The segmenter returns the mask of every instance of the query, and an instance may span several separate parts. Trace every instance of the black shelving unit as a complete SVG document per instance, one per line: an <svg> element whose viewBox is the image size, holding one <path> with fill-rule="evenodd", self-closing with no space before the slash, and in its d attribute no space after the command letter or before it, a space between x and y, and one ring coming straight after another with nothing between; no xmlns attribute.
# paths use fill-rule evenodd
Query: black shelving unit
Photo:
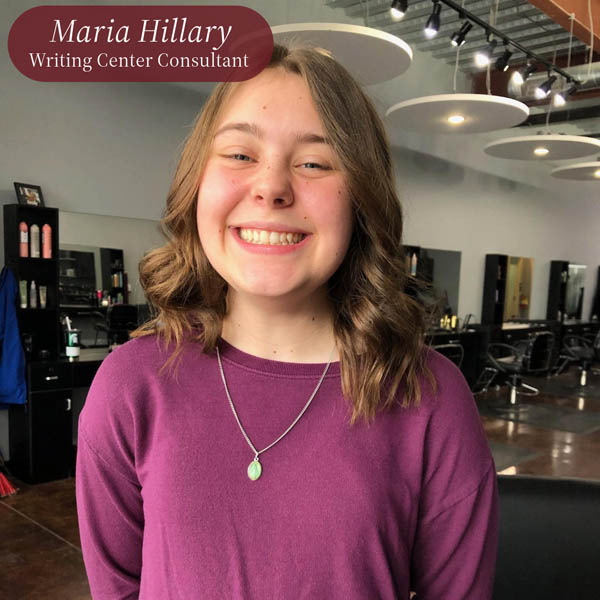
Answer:
<svg viewBox="0 0 600 600"><path fill-rule="evenodd" d="M484 275L484 286L482 304L482 312L481 323L485 325L501 325L503 321L506 287L508 259L508 255L494 254L486 254L485 270Z"/></svg>
<svg viewBox="0 0 600 600"><path fill-rule="evenodd" d="M590 320L600 319L600 265L598 268L596 285L592 307L590 316Z"/></svg>
<svg viewBox="0 0 600 600"><path fill-rule="evenodd" d="M569 265L568 261L551 260L546 319L564 321L566 315L565 314Z"/></svg>
<svg viewBox="0 0 600 600"><path fill-rule="evenodd" d="M57 360L60 352L60 332L58 286L59 279L58 272L59 228L58 209L14 204L4 205L4 241L5 263L12 270L18 282L27 281L28 305L31 281L35 281L38 295L38 308L21 308L19 302L17 311L20 332L26 349L32 351L27 353L27 360L36 360L42 357L51 360ZM52 229L52 258L19 257L19 224L23 220L30 229L35 223L42 230L43 224L48 224ZM46 286L47 290L46 309L39 308L39 286Z"/></svg>
<svg viewBox="0 0 600 600"><path fill-rule="evenodd" d="M37 290L40 285L47 286L47 303L45 308L35 307L20 308L20 300L17 304L17 318L26 358L26 373L27 399L24 405L9 405L9 468L15 476L25 482L34 484L69 477L72 460L72 412L71 408L72 372L69 363L60 362L61 332L59 317L59 220L58 209L15 204L3 205L5 264L12 270L17 281L26 281L29 293L31 280L36 282ZM52 228L52 258L19 257L19 225L23 220L30 229L33 224L38 225L41 233L44 223Z"/></svg>

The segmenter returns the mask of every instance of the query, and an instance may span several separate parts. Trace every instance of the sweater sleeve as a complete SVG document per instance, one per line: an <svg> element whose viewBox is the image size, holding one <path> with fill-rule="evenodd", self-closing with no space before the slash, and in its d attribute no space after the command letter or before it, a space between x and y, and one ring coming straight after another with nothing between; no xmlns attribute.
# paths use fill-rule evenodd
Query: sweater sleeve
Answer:
<svg viewBox="0 0 600 600"><path fill-rule="evenodd" d="M420 600L490 600L492 596L498 534L498 501L496 472L489 447L473 397L462 375L453 365L445 364L443 377L438 381L439 389L437 405L430 418L427 435L420 514L413 548L412 563L412 586Z"/></svg>
<svg viewBox="0 0 600 600"><path fill-rule="evenodd" d="M122 381L124 369L117 356L109 355L102 364L94 380L79 419L76 477L76 500L83 556L92 596L96 600L128 600L137 598L139 594L142 563L142 548L144 521L141 488L136 474L133 447L134 423L127 405L127 392Z"/></svg>

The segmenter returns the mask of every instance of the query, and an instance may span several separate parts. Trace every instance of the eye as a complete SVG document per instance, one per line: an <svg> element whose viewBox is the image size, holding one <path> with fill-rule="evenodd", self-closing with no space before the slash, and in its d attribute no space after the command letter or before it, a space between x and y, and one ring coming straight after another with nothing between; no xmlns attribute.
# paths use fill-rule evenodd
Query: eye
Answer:
<svg viewBox="0 0 600 600"><path fill-rule="evenodd" d="M305 162L307 163L302 163L300 166L304 167L311 170L313 169L326 170L330 170L330 167L314 162Z"/></svg>
<svg viewBox="0 0 600 600"><path fill-rule="evenodd" d="M240 153L236 153L229 156L234 160L239 161L244 161L248 162L251 160L249 156Z"/></svg>

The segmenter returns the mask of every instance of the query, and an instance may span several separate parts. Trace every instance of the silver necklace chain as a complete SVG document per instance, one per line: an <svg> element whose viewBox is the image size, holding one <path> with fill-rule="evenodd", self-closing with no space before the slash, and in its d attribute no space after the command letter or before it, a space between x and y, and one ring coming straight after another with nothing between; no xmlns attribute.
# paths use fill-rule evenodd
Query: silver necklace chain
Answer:
<svg viewBox="0 0 600 600"><path fill-rule="evenodd" d="M268 446L259 451L253 445L243 427L236 411L228 389L222 364L218 346L216 348L217 357L221 375L227 397L232 411L239 427L245 439L255 454L255 460L257 460L259 455L273 446L283 438L296 424L308 408L319 389L325 377L333 358L335 348L335 344L330 355L329 360L317 385L305 406L296 418L283 434Z"/></svg>

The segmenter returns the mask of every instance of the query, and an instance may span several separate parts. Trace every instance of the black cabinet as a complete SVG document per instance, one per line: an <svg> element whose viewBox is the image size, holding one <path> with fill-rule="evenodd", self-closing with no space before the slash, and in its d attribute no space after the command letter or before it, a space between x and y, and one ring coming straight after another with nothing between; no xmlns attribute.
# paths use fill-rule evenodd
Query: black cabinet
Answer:
<svg viewBox="0 0 600 600"><path fill-rule="evenodd" d="M484 284L481 323L485 325L501 325L503 321L507 277L508 255L492 254L487 254L485 263Z"/></svg>
<svg viewBox="0 0 600 600"><path fill-rule="evenodd" d="M28 397L26 405L10 405L9 410L9 432L10 470L18 478L30 484L34 484L66 478L72 475L72 408L71 403L72 381L72 371L70 363L48 362L46 363L29 363L27 367L27 379Z"/></svg>

